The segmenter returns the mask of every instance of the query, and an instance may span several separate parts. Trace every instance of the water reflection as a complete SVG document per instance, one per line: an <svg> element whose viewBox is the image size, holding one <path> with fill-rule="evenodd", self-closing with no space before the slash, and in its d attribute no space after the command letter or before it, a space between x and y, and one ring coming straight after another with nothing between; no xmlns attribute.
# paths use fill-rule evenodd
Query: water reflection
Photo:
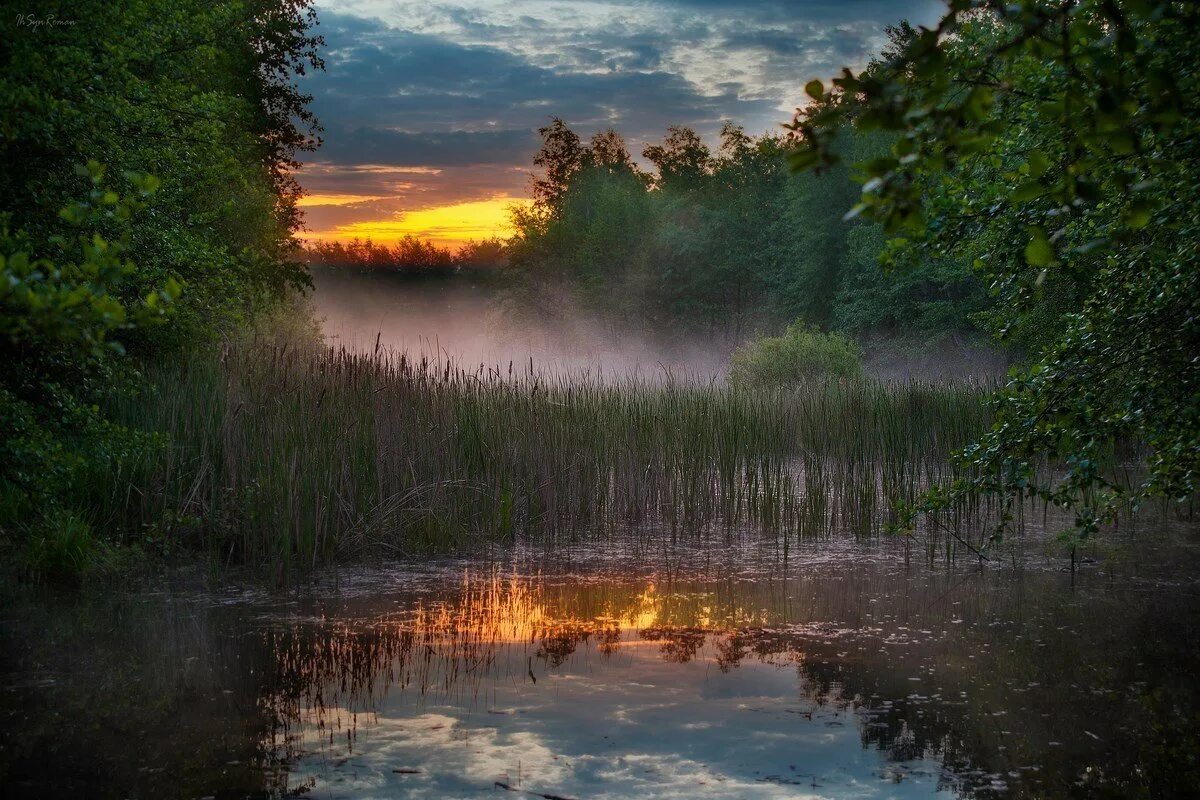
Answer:
<svg viewBox="0 0 1200 800"><path fill-rule="evenodd" d="M338 796L466 796L504 788L545 796L767 797L790 796L928 796L958 783L941 771L937 753L919 746L911 731L901 730L887 755L863 746L863 716L838 683L811 686L803 670L811 642L838 642L844 633L835 626L788 625L781 609L741 603L756 596L752 582L740 587L675 586L667 593L653 585L547 586L543 578L468 575L453 598L417 602L415 608L364 623L327 630L283 631L271 645L281 655L276 715L282 724L270 744L289 753L291 788L323 788Z"/></svg>
<svg viewBox="0 0 1200 800"><path fill-rule="evenodd" d="M1179 796L1197 775L1195 744L1198 597L1195 584L1173 578L1169 568L1093 568L1074 577L1054 569L906 569L900 561L859 557L831 563L798 561L787 570L714 563L704 570L657 569L646 563L559 567L525 561L502 568L457 563L374 573L290 596L170 593L115 600L6 606L0 776L17 796L220 797L303 795L322 797L931 797Z"/></svg>

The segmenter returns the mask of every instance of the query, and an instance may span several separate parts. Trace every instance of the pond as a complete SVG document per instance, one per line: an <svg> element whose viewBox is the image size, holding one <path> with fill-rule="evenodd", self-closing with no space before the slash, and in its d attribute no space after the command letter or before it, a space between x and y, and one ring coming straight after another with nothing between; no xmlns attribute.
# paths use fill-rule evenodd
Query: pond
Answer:
<svg viewBox="0 0 1200 800"><path fill-rule="evenodd" d="M818 542L782 553L749 545L684 549L492 553L487 559L442 559L330 572L301 587L278 592L248 584L211 586L194 573L180 572L160 586L128 593L74 593L8 588L0 628L0 775L6 797L624 798L629 797L775 798L1179 796L1196 776L1200 602L1193 552L1144 533L1116 535L1071 569L1037 542L1014 551L1001 562L914 563L890 543Z"/></svg>

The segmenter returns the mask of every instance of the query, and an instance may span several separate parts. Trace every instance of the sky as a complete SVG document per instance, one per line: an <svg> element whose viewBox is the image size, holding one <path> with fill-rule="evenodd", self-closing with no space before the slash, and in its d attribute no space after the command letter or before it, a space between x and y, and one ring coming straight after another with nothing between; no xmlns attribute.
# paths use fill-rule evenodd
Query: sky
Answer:
<svg viewBox="0 0 1200 800"><path fill-rule="evenodd" d="M633 153L662 138L668 125L688 125L712 141L724 120L734 120L753 135L778 129L804 101L803 84L814 78L828 79L844 66L861 67L884 43L884 27L905 18L916 24L935 22L943 5L937 0L590 0L433 0L329 0L318 3L319 32L326 39L325 71L304 78L302 85L324 127L322 148L307 156L298 178L309 194L303 201L308 238L343 240L358 237L389 243L409 233L448 247L508 232L509 207L526 201L539 128L558 115L584 138L612 127L625 136Z"/></svg>

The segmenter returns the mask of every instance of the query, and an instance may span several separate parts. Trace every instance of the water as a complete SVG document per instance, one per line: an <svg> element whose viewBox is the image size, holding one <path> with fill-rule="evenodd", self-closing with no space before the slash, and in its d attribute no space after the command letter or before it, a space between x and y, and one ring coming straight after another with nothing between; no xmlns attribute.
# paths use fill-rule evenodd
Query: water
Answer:
<svg viewBox="0 0 1200 800"><path fill-rule="evenodd" d="M6 797L571 797L838 798L1186 796L1196 784L1200 601L1193 552L1151 541L1115 539L1073 573L1035 547L1004 563L906 564L900 550L882 545L807 546L788 554L744 548L679 551L496 555L490 560L446 560L331 573L300 589L277 593L248 585L212 588L187 573L156 589L120 596L9 589L0 626L0 781Z"/></svg>

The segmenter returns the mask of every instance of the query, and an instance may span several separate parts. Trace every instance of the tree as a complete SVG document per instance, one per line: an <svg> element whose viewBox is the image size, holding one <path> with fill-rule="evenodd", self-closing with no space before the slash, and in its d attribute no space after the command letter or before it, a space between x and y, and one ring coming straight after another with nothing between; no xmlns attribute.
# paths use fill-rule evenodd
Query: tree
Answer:
<svg viewBox="0 0 1200 800"><path fill-rule="evenodd" d="M930 256L968 259L997 296L998 335L1010 339L1038 327L1028 367L1015 374L997 400L995 429L960 455L973 477L931 492L921 509L934 511L980 491L1001 496L1007 510L1023 498L1037 497L1074 513L1073 535L1085 537L1125 508L1155 497L1183 499L1194 495L1200 456L1200 185L1196 181L1200 113L1196 71L1178 68L1196 61L1200 8L1188 2L1085 0L955 0L935 29L902 29L888 58L857 74L845 69L829 92L819 80L805 87L815 103L793 123L802 144L792 159L797 168L827 168L841 160L833 141L849 127L893 136L890 153L858 164L865 177L856 214L880 223L891 238L885 257L895 265ZM1106 469L1115 448L1130 444L1147 449L1143 473L1127 479L1121 470Z"/></svg>
<svg viewBox="0 0 1200 800"><path fill-rule="evenodd" d="M660 188L685 189L698 188L705 177L711 173L713 162L711 152L700 137L690 128L670 125L667 136L661 145L650 145L644 148L643 156L657 167L656 185Z"/></svg>
<svg viewBox="0 0 1200 800"><path fill-rule="evenodd" d="M455 264L463 269L496 270L501 269L507 265L508 254L505 242L497 237L493 237L485 240L471 240L465 243L454 256Z"/></svg>
<svg viewBox="0 0 1200 800"><path fill-rule="evenodd" d="M533 177L532 194L535 207L547 216L553 217L561 212L562 199L573 175L585 165L586 148L582 144L579 136L570 129L562 119L554 117L549 125L538 129L543 143L533 159L534 165L542 170L542 175Z"/></svg>
<svg viewBox="0 0 1200 800"><path fill-rule="evenodd" d="M173 279L135 301L122 300L122 289L137 269L129 258L131 221L159 186L156 177L131 173L124 178L137 189L133 196L121 197L104 186L104 169L94 161L80 170L93 185L86 198L62 208L60 218L80 232L70 240L63 236L56 240L58 257L39 256L30 251L34 241L23 231L11 231L7 218L0 218L0 418L5 434L0 449L0 522L21 515L32 517L58 504L66 476L80 460L82 452L119 437L120 432L105 425L94 404L113 374L112 358L125 353L123 342L134 331L161 321L182 290ZM101 236L102 229L116 230L115 238Z"/></svg>
<svg viewBox="0 0 1200 800"><path fill-rule="evenodd" d="M642 173L638 170L629 153L624 138L612 128L593 135L588 148L586 161L588 165L614 174L627 173L641 177Z"/></svg>
<svg viewBox="0 0 1200 800"><path fill-rule="evenodd" d="M839 328L861 337L881 329L891 337L908 336L904 349L970 330L969 313L987 305L977 284L959 280L962 262L943 259L912 270L913 279L883 290L886 279L871 253L847 252L853 234L859 244L881 235L875 223L842 221L857 196L844 167L821 176L790 174L786 161L793 144L780 135L750 136L737 124L726 121L720 132L721 149L714 156L694 132L674 128L662 144L647 148L659 171L647 176L635 167L619 134L610 130L597 133L586 147L563 125L542 130L547 143L537 161L547 169L536 179L555 186L553 210L544 203L515 213L517 235L509 245L510 275L521 288L523 304L531 303L549 313L560 306L563 293L616 319L636 319L654 332L698 333L734 344L761 330L780 330L798 318L825 328ZM841 144L850 155L886 153L888 142L878 136L853 136ZM963 282L977 291L972 302L964 302ZM900 316L898 309L921 313Z"/></svg>
<svg viewBox="0 0 1200 800"><path fill-rule="evenodd" d="M131 193L123 173L145 170L163 182L150 212L136 220L130 232L130 255L140 267L121 290L133 298L173 277L188 284L172 325L128 342L138 350L193 341L234 325L307 279L295 258L291 233L299 225L299 187L291 177L297 153L317 146L319 128L296 81L306 69L320 68L320 39L311 32L316 17L308 0L232 0L216 3L199 0L137 0L120 3L80 0L65 4L41 0L0 19L0 170L0 200L13 225L40 243L55 234L57 211L84 190L75 166L94 160L106 166L115 192ZM19 25L21 16L43 17L49 14L76 24L47 26L34 31Z"/></svg>
<svg viewBox="0 0 1200 800"><path fill-rule="evenodd" d="M735 386L786 387L809 381L858 379L862 374L861 354L857 344L840 333L824 333L801 322L794 322L781 336L758 338L738 348L733 354L730 364L730 383Z"/></svg>
<svg viewBox="0 0 1200 800"><path fill-rule="evenodd" d="M320 69L314 13L308 0L132 0L128 2L35 0L18 13L0 16L0 206L5 225L0 250L0 426L0 540L60 510L69 515L88 506L71 472L86 465L100 473L120 458L135 462L148 438L118 428L104 410L117 394L138 390L140 365L184 346L194 347L232 332L259 313L277 307L308 280L291 237L299 221L299 187L291 177L297 153L317 146L319 128L296 81L308 69ZM31 29L21 20L50 16L64 23ZM150 325L170 306L171 325ZM63 234L64 223L84 230L84 238Z"/></svg>

